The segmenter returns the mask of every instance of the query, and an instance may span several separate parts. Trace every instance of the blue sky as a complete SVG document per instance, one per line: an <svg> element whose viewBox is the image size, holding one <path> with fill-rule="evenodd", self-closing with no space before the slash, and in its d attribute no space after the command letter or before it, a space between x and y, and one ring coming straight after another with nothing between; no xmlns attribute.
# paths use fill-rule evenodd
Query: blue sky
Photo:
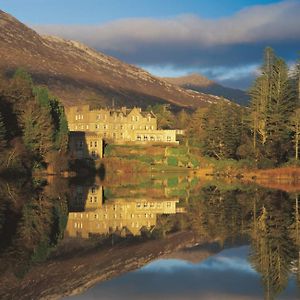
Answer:
<svg viewBox="0 0 300 300"><path fill-rule="evenodd" d="M140 66L159 76L179 76L194 72L198 72L225 85L234 87L247 88L253 79L261 62L263 49L267 46L273 47L278 55L284 58L289 64L293 64L297 57L297 53L300 49L300 0L266 1L256 1L252 0L234 1L220 0L216 1L186 0L109 0L2 0L0 5L1 9L11 14L40 33L56 35L61 37L80 41L100 51L118 58L126 62Z"/></svg>
<svg viewBox="0 0 300 300"><path fill-rule="evenodd" d="M252 6L256 4L267 4L281 1L261 0L262 1L251 0L235 1L221 0L216 1L198 0L98 0L2 0L0 5L1 9L13 15L23 22L30 24L97 24L119 19L124 18L148 17L161 18L167 18L185 14L195 14L205 18L217 18L230 15L248 6Z"/></svg>

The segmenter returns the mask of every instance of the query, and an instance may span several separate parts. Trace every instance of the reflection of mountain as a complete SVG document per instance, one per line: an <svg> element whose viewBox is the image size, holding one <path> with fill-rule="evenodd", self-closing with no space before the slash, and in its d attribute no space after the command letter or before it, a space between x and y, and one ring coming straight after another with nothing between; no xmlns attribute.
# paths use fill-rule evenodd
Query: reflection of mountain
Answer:
<svg viewBox="0 0 300 300"><path fill-rule="evenodd" d="M74 210L69 213L66 234L71 237L79 237L88 238L91 234L100 235L104 235L116 232L123 236L130 234L135 235L140 235L142 229L152 230L155 228L158 214L174 214L180 210L175 208L180 199L177 198L158 198L142 197L133 199L131 198L115 198L111 200L103 201L103 190L102 186L94 186L89 188L85 199L83 195L83 187L77 186L74 197L71 201Z"/></svg>

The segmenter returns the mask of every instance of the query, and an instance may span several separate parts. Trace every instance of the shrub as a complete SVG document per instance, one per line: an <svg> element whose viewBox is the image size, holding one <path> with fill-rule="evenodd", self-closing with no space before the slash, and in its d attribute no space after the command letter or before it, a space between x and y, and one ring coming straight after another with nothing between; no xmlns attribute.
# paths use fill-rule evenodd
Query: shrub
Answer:
<svg viewBox="0 0 300 300"><path fill-rule="evenodd" d="M172 156L169 156L167 159L167 164L170 166L176 166L178 165L178 161L176 157Z"/></svg>

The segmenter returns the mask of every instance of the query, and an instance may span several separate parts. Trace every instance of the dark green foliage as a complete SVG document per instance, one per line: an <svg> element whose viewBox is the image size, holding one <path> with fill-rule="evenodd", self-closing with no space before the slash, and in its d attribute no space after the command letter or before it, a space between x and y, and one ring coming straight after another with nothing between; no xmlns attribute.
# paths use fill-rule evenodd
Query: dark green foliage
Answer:
<svg viewBox="0 0 300 300"><path fill-rule="evenodd" d="M2 150L3 151L6 146L7 142L6 141L6 131L5 127L1 113L0 114L0 154Z"/></svg>
<svg viewBox="0 0 300 300"><path fill-rule="evenodd" d="M175 120L175 118L173 114L170 109L170 105L166 104L155 104L157 105L147 107L149 108L146 109L153 112L157 118L157 120L158 128L163 129L168 129L173 127Z"/></svg>
<svg viewBox="0 0 300 300"><path fill-rule="evenodd" d="M288 156L291 148L291 133L289 125L290 117L294 110L296 102L292 87L292 82L288 75L288 69L285 63L282 59L276 57L272 49L268 48L265 51L264 63L261 70L261 74L256 80L250 92L251 96L251 112L250 116L253 135L253 147L256 151L256 159L262 156L269 159L277 164L288 160Z"/></svg>
<svg viewBox="0 0 300 300"><path fill-rule="evenodd" d="M242 108L236 106L225 102L221 102L210 106L204 118L203 126L204 132L204 144L203 148L204 154L214 156L219 159L230 158L237 158L237 149L241 143L242 131Z"/></svg>
<svg viewBox="0 0 300 300"><path fill-rule="evenodd" d="M5 127L6 131L5 137L8 147L8 155L7 168L13 167L14 165L19 167L18 161L27 168L31 168L35 165L42 165L53 163L45 157L47 154L54 151L58 151L65 154L68 146L68 127L63 107L49 92L47 88L35 86L29 74L24 69L18 69L11 80L7 81L0 77L0 95L1 103L0 112L3 118L0 128L0 147L3 147L3 133L1 139L1 132Z"/></svg>

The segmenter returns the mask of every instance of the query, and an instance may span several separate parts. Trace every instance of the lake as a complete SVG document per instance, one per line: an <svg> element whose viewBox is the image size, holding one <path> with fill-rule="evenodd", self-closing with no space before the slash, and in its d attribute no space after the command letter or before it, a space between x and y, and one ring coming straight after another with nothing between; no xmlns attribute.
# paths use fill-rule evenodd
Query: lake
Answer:
<svg viewBox="0 0 300 300"><path fill-rule="evenodd" d="M258 185L200 179L189 174L170 175L166 174L144 175L140 174L136 176L109 176L105 178L79 178L67 179L52 177L31 181L0 181L0 286L0 299L7 299L202 299L300 299L300 216L297 186L281 186L263 187Z"/></svg>

